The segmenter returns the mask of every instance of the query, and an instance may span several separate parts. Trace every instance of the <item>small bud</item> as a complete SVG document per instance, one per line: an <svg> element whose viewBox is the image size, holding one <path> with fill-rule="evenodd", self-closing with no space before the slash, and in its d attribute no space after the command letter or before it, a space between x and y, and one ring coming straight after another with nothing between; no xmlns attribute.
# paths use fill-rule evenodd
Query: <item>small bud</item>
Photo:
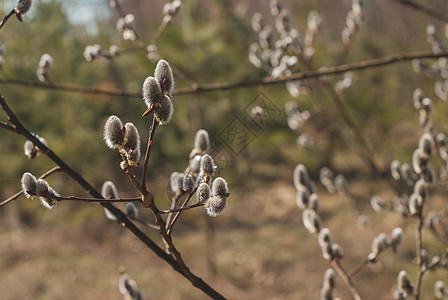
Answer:
<svg viewBox="0 0 448 300"><path fill-rule="evenodd" d="M201 166L201 162L202 156L200 155L196 155L190 160L189 165L190 172L191 172L194 174L198 174L200 171Z"/></svg>
<svg viewBox="0 0 448 300"><path fill-rule="evenodd" d="M31 141L27 140L24 145L24 152L27 157L31 159L35 158L37 156L37 152L35 146L34 148L34 144Z"/></svg>
<svg viewBox="0 0 448 300"><path fill-rule="evenodd" d="M132 202L127 202L125 206L125 213L128 217L133 218L137 218L138 216L138 209L136 205Z"/></svg>
<svg viewBox="0 0 448 300"><path fill-rule="evenodd" d="M102 186L101 193L102 196L106 199L116 199L118 198L118 194L117 189L115 185L112 181L105 181Z"/></svg>
<svg viewBox="0 0 448 300"><path fill-rule="evenodd" d="M183 182L182 189L186 192L190 194L193 190L194 186L194 182L193 178L190 174L186 174L183 178Z"/></svg>
<svg viewBox="0 0 448 300"><path fill-rule="evenodd" d="M208 150L210 146L210 141L209 136L207 131L203 129L199 129L201 130L198 130L195 136L194 143L194 149L198 150L201 152L197 154L205 154Z"/></svg>
<svg viewBox="0 0 448 300"><path fill-rule="evenodd" d="M128 161L129 166L137 166L141 156L141 152L140 147L135 148L137 149L129 150L129 151L126 156Z"/></svg>
<svg viewBox="0 0 448 300"><path fill-rule="evenodd" d="M175 192L184 190L183 189L183 186L184 174L179 172L173 172L170 177L170 185L171 191Z"/></svg>
<svg viewBox="0 0 448 300"><path fill-rule="evenodd" d="M155 115L156 119L159 123L159 125L163 125L168 123L170 120L172 116L173 112L173 106L172 102L169 97L166 95L160 99L160 105L155 107Z"/></svg>
<svg viewBox="0 0 448 300"><path fill-rule="evenodd" d="M391 234L390 242L391 248L392 246L393 251L396 251L397 246L401 243L402 239L403 230L399 227L395 227L397 228L394 228Z"/></svg>
<svg viewBox="0 0 448 300"><path fill-rule="evenodd" d="M207 201L209 199L210 195L210 189L208 184L206 183L201 183L198 188L197 193L197 200L199 203L203 203Z"/></svg>
<svg viewBox="0 0 448 300"><path fill-rule="evenodd" d="M122 144L124 140L124 135L122 129L122 122L117 116L113 115L108 118L108 119L105 125L104 130L104 139L106 143L106 144L109 148L113 149L121 147Z"/></svg>
<svg viewBox="0 0 448 300"><path fill-rule="evenodd" d="M399 272L397 279L398 283L398 287L397 287L400 292L405 298L412 295L413 291L413 286L406 272L406 271L403 270Z"/></svg>
<svg viewBox="0 0 448 300"><path fill-rule="evenodd" d="M383 233L382 233L373 239L372 246L372 253L375 253L373 254L378 255L379 254L389 246L387 239L387 235Z"/></svg>
<svg viewBox="0 0 448 300"><path fill-rule="evenodd" d="M14 8L14 11L19 15L25 14L30 8L32 3L32 0L19 0L16 4ZM21 20L20 17L18 17L20 21Z"/></svg>
<svg viewBox="0 0 448 300"><path fill-rule="evenodd" d="M224 211L227 205L227 198L223 196L215 195L206 200L205 207L208 215L212 217L215 217L220 214Z"/></svg>
<svg viewBox="0 0 448 300"><path fill-rule="evenodd" d="M336 176L335 180L335 184L336 190L340 193L346 193L348 190L348 184L344 175L340 174Z"/></svg>
<svg viewBox="0 0 448 300"><path fill-rule="evenodd" d="M300 165L297 165L294 171L293 180L296 189L299 189L300 186L306 186L309 182L309 178L307 170L303 164L298 164Z"/></svg>
<svg viewBox="0 0 448 300"><path fill-rule="evenodd" d="M308 205L309 199L309 195L310 196L307 188L301 187L301 188L297 190L296 197L296 202L298 206L301 209L305 209Z"/></svg>
<svg viewBox="0 0 448 300"><path fill-rule="evenodd" d="M158 81L162 90L163 94L172 96L171 95L172 91L174 88L174 79L172 70L168 62L162 59L158 62L154 72L154 76Z"/></svg>
<svg viewBox="0 0 448 300"><path fill-rule="evenodd" d="M23 174L21 181L22 185L22 188L26 197L30 198L32 195L36 195L37 187L37 179L31 173L27 172Z"/></svg>
<svg viewBox="0 0 448 300"><path fill-rule="evenodd" d="M319 213L319 207L318 198L317 194L314 193L310 195L308 205L307 207L312 210L316 212L317 213Z"/></svg>
<svg viewBox="0 0 448 300"><path fill-rule="evenodd" d="M400 165L401 165L399 161L397 160L393 160L391 163L390 168L391 174L393 179L397 181L400 179Z"/></svg>
<svg viewBox="0 0 448 300"><path fill-rule="evenodd" d="M432 156L433 152L434 145L434 141L432 137L432 136L427 133L426 133L422 135L419 141L419 148L422 150L423 154L427 156L428 157Z"/></svg>
<svg viewBox="0 0 448 300"><path fill-rule="evenodd" d="M427 193L425 185L425 182L422 178L415 183L414 190L414 194L417 194L421 196L422 200L425 200L427 196Z"/></svg>
<svg viewBox="0 0 448 300"><path fill-rule="evenodd" d="M423 198L418 194L414 193L410 196L409 203L409 210L411 214L411 215L415 215L420 214L423 203Z"/></svg>
<svg viewBox="0 0 448 300"><path fill-rule="evenodd" d="M332 248L332 244L330 234L330 230L329 232L328 228L323 228L319 233L318 237L319 245L321 246L323 258L327 260L329 260L333 259Z"/></svg>
<svg viewBox="0 0 448 300"><path fill-rule="evenodd" d="M218 196L227 197L228 195L228 186L226 180L220 177L218 177L213 181L212 188L212 194Z"/></svg>
<svg viewBox="0 0 448 300"><path fill-rule="evenodd" d="M342 248L340 245L335 243L336 244L332 244L331 249L333 259L338 260L342 259L344 255Z"/></svg>
<svg viewBox="0 0 448 300"><path fill-rule="evenodd" d="M448 292L445 288L444 282L440 280L435 283L434 288L435 297L438 299L444 299L444 297L448 296Z"/></svg>
<svg viewBox="0 0 448 300"><path fill-rule="evenodd" d="M124 138L125 142L123 146L124 149L128 151L136 149L140 150L140 137L137 129L133 123L126 123L124 127L125 129L125 133Z"/></svg>
<svg viewBox="0 0 448 300"><path fill-rule="evenodd" d="M370 204L373 210L377 212L379 212L384 208L386 207L386 204L382 198L378 196L373 196L370 200Z"/></svg>
<svg viewBox="0 0 448 300"><path fill-rule="evenodd" d="M321 220L319 216L316 212L309 209L305 209L302 214L302 220L304 225L310 233L319 233L322 224Z"/></svg>
<svg viewBox="0 0 448 300"><path fill-rule="evenodd" d="M211 156L207 154L205 154L201 159L201 172L205 174L206 176L210 176L214 174L215 166L214 162Z"/></svg>
<svg viewBox="0 0 448 300"><path fill-rule="evenodd" d="M412 163L414 171L418 174L422 173L425 168L426 168L428 161L428 160L427 156L423 153L422 149L418 148L414 151L412 158Z"/></svg>

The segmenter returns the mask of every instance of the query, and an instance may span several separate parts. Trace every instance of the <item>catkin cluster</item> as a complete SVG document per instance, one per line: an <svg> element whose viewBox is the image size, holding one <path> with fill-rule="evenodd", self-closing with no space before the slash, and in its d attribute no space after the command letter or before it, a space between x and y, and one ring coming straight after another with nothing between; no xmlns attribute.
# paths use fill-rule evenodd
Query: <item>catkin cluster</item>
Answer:
<svg viewBox="0 0 448 300"><path fill-rule="evenodd" d="M172 70L168 62L162 59L158 62L154 72L154 77L150 76L146 78L143 84L143 98L148 108L142 116L146 116L153 112L156 119L159 125L167 124L170 120L173 112L173 105L170 98L174 87L174 79Z"/></svg>
<svg viewBox="0 0 448 300"><path fill-rule="evenodd" d="M124 40L128 40L132 41L136 40L137 37L135 31L135 25L136 23L135 18L133 14L128 14L122 18L117 19L117 25L116 23L117 30L122 36Z"/></svg>
<svg viewBox="0 0 448 300"><path fill-rule="evenodd" d="M258 12L253 15L251 22L253 31L258 35L258 42L250 44L249 51L249 60L255 67L264 69L269 72L269 76L276 77L292 74L293 70L299 68L299 60L297 54L302 56L307 60L311 59L314 53L313 43L314 37L318 30L320 21L320 17L318 13L314 11L310 12L308 20L308 27L304 43L298 30L292 28L290 14L289 10L280 6L279 2L275 0L270 0L270 10L271 14L275 19L275 24L274 28L271 24L265 24L262 14ZM307 92L307 88L303 87L300 81L287 81L286 86L291 95L296 97ZM288 55L292 52L296 55Z"/></svg>
<svg viewBox="0 0 448 300"><path fill-rule="evenodd" d="M173 172L170 177L170 187L176 196L180 195L184 193L191 194L196 193L196 198L198 203L203 203L208 215L214 217L222 213L227 206L227 198L229 194L228 186L226 180L221 177L217 177L213 181L211 180L215 173L216 166L212 157L207 153L210 148L210 142L208 132L203 129L199 129L196 134L194 141L194 146L189 155L189 164L184 172Z"/></svg>
<svg viewBox="0 0 448 300"><path fill-rule="evenodd" d="M42 150L31 142L30 140L27 140L24 145L24 152L27 157L31 159L32 159L42 154ZM47 144L46 140L42 137L41 137L36 134L35 133L35 137L39 139L39 140L43 145L47 146Z"/></svg>
<svg viewBox="0 0 448 300"><path fill-rule="evenodd" d="M347 13L346 18L346 26L342 32L342 40L345 47L349 47L352 44L354 37L359 30L360 25L361 26L363 18L363 5L362 0L352 0L352 5L351 10Z"/></svg>
<svg viewBox="0 0 448 300"><path fill-rule="evenodd" d="M51 209L55 204L59 202L59 200L55 199L61 196L52 188L49 185L46 181L42 179L37 179L31 173L27 172L23 174L21 181L23 190L26 197L31 198L34 196L39 198L41 202L46 208Z"/></svg>
<svg viewBox="0 0 448 300"><path fill-rule="evenodd" d="M122 125L121 119L116 116L112 115L108 119L105 125L104 130L104 139L107 146L112 149L117 149L121 155L123 159L121 163L121 168L125 169L129 167L137 166L141 155L140 148L140 137L137 129L133 123L127 123L124 125Z"/></svg>

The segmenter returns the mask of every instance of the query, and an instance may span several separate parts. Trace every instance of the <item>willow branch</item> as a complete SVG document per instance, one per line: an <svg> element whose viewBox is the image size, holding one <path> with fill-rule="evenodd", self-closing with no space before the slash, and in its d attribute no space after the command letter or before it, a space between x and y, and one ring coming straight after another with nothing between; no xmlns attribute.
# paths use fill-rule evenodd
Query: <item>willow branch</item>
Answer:
<svg viewBox="0 0 448 300"><path fill-rule="evenodd" d="M174 259L155 243L143 232L120 210L110 203L103 203L100 204L110 211L119 221L159 257L169 264L175 271L179 273L191 282L194 286L213 298L218 299L226 299L199 277L198 277L188 270L188 274L185 273L184 266ZM27 138L35 145L41 149L43 153L60 167L62 171L66 173L94 198L102 198L102 195L92 186L78 173L69 166L50 149L25 128L8 106L3 96L0 96L0 106L8 116L8 120L17 127L17 133Z"/></svg>
<svg viewBox="0 0 448 300"><path fill-rule="evenodd" d="M158 125L155 115L154 114L152 124L150 128L150 131L148 139L147 147L143 169L141 182L141 186L143 190L146 190L146 177L147 169L149 161L151 148L153 141L155 131Z"/></svg>
<svg viewBox="0 0 448 300"><path fill-rule="evenodd" d="M441 12L440 10L436 10L410 0L394 0L397 2L406 6L410 7L414 9L422 12L435 18L445 22L448 22L448 16L442 13Z"/></svg>
<svg viewBox="0 0 448 300"><path fill-rule="evenodd" d="M170 224L167 224L168 227L167 231L168 235L171 235L172 230L182 211L177 211ZM186 206L187 205L189 201L195 193L197 191L198 187L198 186L193 190L194 191L190 193L187 198L182 205L181 208Z"/></svg>
<svg viewBox="0 0 448 300"><path fill-rule="evenodd" d="M15 126L11 125L6 122L0 121L0 128L10 131L15 133L16 131L16 130Z"/></svg>
<svg viewBox="0 0 448 300"><path fill-rule="evenodd" d="M349 289L352 294L353 298L356 300L361 300L361 298L349 276L337 260L331 260L331 263L333 267L342 279Z"/></svg>
<svg viewBox="0 0 448 300"><path fill-rule="evenodd" d="M351 71L358 71L385 66L393 64L406 62L415 59L436 59L442 57L448 57L448 51L443 51L437 54L430 51L416 52L396 54L381 58L366 60L350 64L340 65L320 70L305 71L282 76L276 78L266 77L260 80L230 83L212 83L200 85L195 85L191 87L174 90L172 95L176 96L196 94L221 90L231 90L243 88L281 84L291 80L303 80L325 76L329 76L341 74ZM0 84L7 84L46 89L75 93L102 95L125 97L142 98L141 92L129 92L119 89L109 89L67 85L47 84L33 81L29 81L14 79L0 79Z"/></svg>
<svg viewBox="0 0 448 300"><path fill-rule="evenodd" d="M1 207L15 200L23 194L24 192L25 191L21 190L9 198L0 203L0 207ZM56 172L61 171L61 167L57 166L53 168L41 175L38 179L44 179L50 175Z"/></svg>
<svg viewBox="0 0 448 300"><path fill-rule="evenodd" d="M166 214L174 212L178 212L182 211L199 207L203 206L206 204L201 202L188 206L184 206L177 208L166 210L159 210L159 213L162 214Z"/></svg>
<svg viewBox="0 0 448 300"><path fill-rule="evenodd" d="M112 198L108 199L100 198L90 198L71 196L67 196L69 197L51 197L54 199L60 201L79 201L86 202L101 203L105 203L126 202L132 202L141 201L142 199L141 197L127 198Z"/></svg>

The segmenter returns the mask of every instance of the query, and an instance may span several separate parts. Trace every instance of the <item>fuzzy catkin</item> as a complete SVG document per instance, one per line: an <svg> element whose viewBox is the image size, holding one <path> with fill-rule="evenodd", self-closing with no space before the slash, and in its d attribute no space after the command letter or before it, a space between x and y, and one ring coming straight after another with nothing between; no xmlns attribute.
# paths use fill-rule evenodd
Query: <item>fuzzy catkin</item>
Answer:
<svg viewBox="0 0 448 300"><path fill-rule="evenodd" d="M191 193L193 191L194 185L194 180L193 178L190 174L186 174L183 178L183 190L188 193Z"/></svg>
<svg viewBox="0 0 448 300"><path fill-rule="evenodd" d="M143 98L145 102L148 107L159 104L162 97L163 96L161 88L159 82L154 77L150 76L145 79L142 89L143 93Z"/></svg>
<svg viewBox="0 0 448 300"><path fill-rule="evenodd" d="M171 95L172 91L174 88L174 79L172 70L170 66L167 61L162 59L158 62L154 72L154 76L158 81L162 90L163 94Z"/></svg>
<svg viewBox="0 0 448 300"><path fill-rule="evenodd" d="M104 139L106 144L109 148L114 149L120 147L124 141L124 135L122 129L122 122L117 116L113 115L111 116L110 116L106 122L104 129Z"/></svg>
<svg viewBox="0 0 448 300"><path fill-rule="evenodd" d="M158 120L159 125L164 125L168 123L169 123L173 113L173 106L172 102L169 97L165 94L160 100L159 106L155 106L155 115L157 122Z"/></svg>
<svg viewBox="0 0 448 300"><path fill-rule="evenodd" d="M205 202L209 199L210 195L210 190L209 185L205 183L201 183L198 188L196 198L197 196L197 200L199 203L203 203Z"/></svg>
<svg viewBox="0 0 448 300"><path fill-rule="evenodd" d="M27 172L23 174L21 181L22 185L22 188L26 197L30 198L31 196L36 194L37 188L37 180L35 176L28 172Z"/></svg>
<svg viewBox="0 0 448 300"><path fill-rule="evenodd" d="M298 164L300 165L297 165L294 171L293 179L293 183L298 190L300 186L306 186L309 182L309 178L308 173L306 167L302 164Z"/></svg>
<svg viewBox="0 0 448 300"><path fill-rule="evenodd" d="M201 151L202 153L203 154L207 152L210 146L210 142L209 135L207 131L203 129L201 129L196 132L196 133L194 141L194 148Z"/></svg>
<svg viewBox="0 0 448 300"><path fill-rule="evenodd" d="M106 199L114 199L118 198L118 193L117 189L115 185L112 181L105 181L102 186L101 191L101 195Z"/></svg>
<svg viewBox="0 0 448 300"><path fill-rule="evenodd" d="M208 216L215 217L220 214L224 211L227 205L227 198L222 196L216 195L211 197L207 200L205 204L205 208L207 212Z"/></svg>
<svg viewBox="0 0 448 300"><path fill-rule="evenodd" d="M19 0L16 4L14 8L15 12L18 14L24 14L30 9L32 2L32 0Z"/></svg>
<svg viewBox="0 0 448 300"><path fill-rule="evenodd" d="M227 197L228 191L228 186L226 180L225 181L222 177L218 177L213 181L212 188L212 193L214 196L218 196Z"/></svg>
<svg viewBox="0 0 448 300"><path fill-rule="evenodd" d="M206 175L213 175L215 167L214 162L211 156L207 154L205 154L201 159L201 171Z"/></svg>
<svg viewBox="0 0 448 300"><path fill-rule="evenodd" d="M126 123L125 126L125 133L124 138L126 142L123 146L124 149L129 151L130 150L140 149L140 137L137 129L133 123Z"/></svg>
<svg viewBox="0 0 448 300"><path fill-rule="evenodd" d="M138 209L136 205L132 202L127 202L125 206L125 213L128 217L133 218L137 218L138 216Z"/></svg>
<svg viewBox="0 0 448 300"><path fill-rule="evenodd" d="M170 177L170 187L171 191L175 192L180 191L183 189L183 184L184 174L179 172L173 172Z"/></svg>

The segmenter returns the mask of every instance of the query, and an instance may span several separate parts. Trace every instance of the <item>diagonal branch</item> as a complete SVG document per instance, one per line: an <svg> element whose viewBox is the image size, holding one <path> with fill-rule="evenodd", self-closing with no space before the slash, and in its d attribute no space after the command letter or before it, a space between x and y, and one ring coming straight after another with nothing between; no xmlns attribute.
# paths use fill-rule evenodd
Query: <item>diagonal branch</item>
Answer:
<svg viewBox="0 0 448 300"><path fill-rule="evenodd" d="M169 264L175 271L179 273L191 282L196 287L214 299L225 299L221 294L214 289L199 277L195 275L187 268L188 272L187 274L182 265L162 249L143 232L120 210L110 203L101 203L101 205L110 211L119 221L159 257ZM34 144L41 149L43 153L60 167L62 171L68 175L74 180L94 198L103 198L101 194L92 186L77 172L69 166L50 149L45 145L29 131L25 128L8 106L3 96L0 96L0 106L7 115L8 119L16 128L17 133L29 139Z"/></svg>
<svg viewBox="0 0 448 300"><path fill-rule="evenodd" d="M422 12L435 18L445 22L448 22L448 15L441 13L441 11L430 8L423 5L410 0L394 0L397 2L406 6L410 7L414 9Z"/></svg>

